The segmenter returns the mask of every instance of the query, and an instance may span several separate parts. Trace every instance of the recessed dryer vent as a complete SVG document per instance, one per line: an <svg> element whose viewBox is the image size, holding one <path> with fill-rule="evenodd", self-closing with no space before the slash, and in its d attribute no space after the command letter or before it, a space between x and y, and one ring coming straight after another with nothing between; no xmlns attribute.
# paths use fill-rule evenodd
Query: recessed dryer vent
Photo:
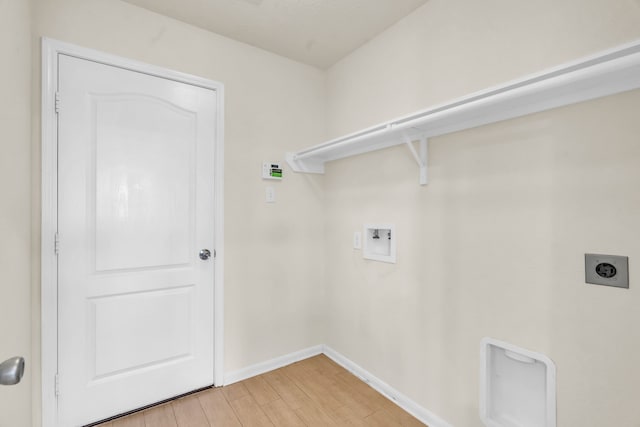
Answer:
<svg viewBox="0 0 640 427"><path fill-rule="evenodd" d="M480 415L485 427L556 427L556 370L553 361L543 354L537 353L503 342L489 338L484 338L481 343Z"/></svg>
<svg viewBox="0 0 640 427"><path fill-rule="evenodd" d="M392 263L396 263L396 239L395 228L393 224L364 224L364 239L363 258Z"/></svg>

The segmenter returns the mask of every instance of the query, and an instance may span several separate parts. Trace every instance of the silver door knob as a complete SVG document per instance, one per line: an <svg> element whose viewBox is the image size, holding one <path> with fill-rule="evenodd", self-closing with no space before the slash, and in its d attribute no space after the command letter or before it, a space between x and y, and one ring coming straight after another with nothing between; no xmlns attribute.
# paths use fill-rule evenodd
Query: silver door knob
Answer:
<svg viewBox="0 0 640 427"><path fill-rule="evenodd" d="M211 253L210 250L206 249L202 249L199 253L199 256L201 260L207 260L211 257Z"/></svg>
<svg viewBox="0 0 640 427"><path fill-rule="evenodd" d="M20 357L15 357L10 359L9 359L0 364L0 385L14 385L20 382L22 378L24 373L25 363L24 358Z"/></svg>

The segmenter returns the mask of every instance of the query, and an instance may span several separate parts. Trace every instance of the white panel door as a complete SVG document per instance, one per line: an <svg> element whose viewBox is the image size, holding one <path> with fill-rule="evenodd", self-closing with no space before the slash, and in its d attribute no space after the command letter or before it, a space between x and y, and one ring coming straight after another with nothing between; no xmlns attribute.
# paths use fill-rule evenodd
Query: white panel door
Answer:
<svg viewBox="0 0 640 427"><path fill-rule="evenodd" d="M203 248L214 252L214 155L216 128L216 91L64 55L59 56L59 92L60 96L58 173L59 291L59 370L58 425L65 427L84 425L213 384L213 317L214 259L202 260L198 255Z"/></svg>

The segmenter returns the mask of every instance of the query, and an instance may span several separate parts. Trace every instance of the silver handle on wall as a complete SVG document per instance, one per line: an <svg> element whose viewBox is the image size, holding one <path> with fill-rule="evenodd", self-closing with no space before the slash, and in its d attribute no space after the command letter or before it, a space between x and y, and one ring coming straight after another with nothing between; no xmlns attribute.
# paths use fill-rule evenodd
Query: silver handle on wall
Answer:
<svg viewBox="0 0 640 427"><path fill-rule="evenodd" d="M7 360L0 364L0 385L13 385L18 384L21 380L23 376L25 367L25 361L23 357L14 357Z"/></svg>

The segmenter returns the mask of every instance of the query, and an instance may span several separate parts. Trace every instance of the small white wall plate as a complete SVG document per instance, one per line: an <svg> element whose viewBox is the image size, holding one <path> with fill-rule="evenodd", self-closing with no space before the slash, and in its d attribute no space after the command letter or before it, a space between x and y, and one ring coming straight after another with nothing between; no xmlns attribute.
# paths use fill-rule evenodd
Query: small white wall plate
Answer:
<svg viewBox="0 0 640 427"><path fill-rule="evenodd" d="M353 241L353 249L355 249L360 250L362 247L362 236L361 232L354 232Z"/></svg>

